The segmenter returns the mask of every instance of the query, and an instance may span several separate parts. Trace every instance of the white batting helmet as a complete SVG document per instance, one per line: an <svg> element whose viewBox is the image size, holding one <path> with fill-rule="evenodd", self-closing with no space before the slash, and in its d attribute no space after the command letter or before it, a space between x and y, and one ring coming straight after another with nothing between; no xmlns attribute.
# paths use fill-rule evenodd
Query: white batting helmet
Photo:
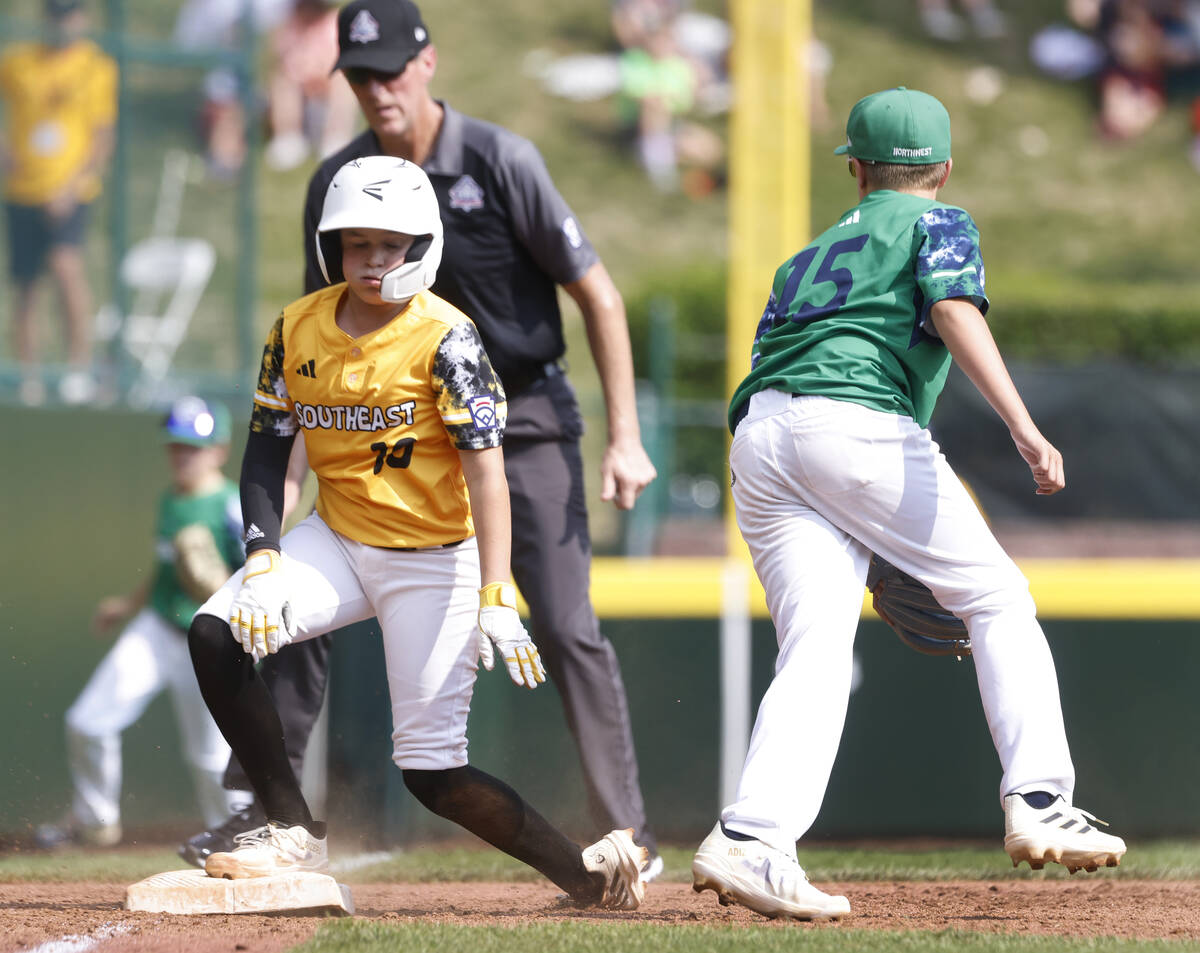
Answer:
<svg viewBox="0 0 1200 953"><path fill-rule="evenodd" d="M388 230L415 236L403 264L382 276L380 295L385 301L402 302L429 288L434 280L443 252L443 231L437 199L427 175L414 163L391 156L369 156L350 161L335 173L326 192L321 218L314 237L319 265L326 281L330 281L320 240L323 233L349 228L370 228Z"/></svg>

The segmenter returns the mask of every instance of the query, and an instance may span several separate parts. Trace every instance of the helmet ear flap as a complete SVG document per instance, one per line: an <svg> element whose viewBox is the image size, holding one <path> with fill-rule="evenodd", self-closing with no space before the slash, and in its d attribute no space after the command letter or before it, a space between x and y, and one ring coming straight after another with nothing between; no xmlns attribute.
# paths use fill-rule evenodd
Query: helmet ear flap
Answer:
<svg viewBox="0 0 1200 953"><path fill-rule="evenodd" d="M336 284L344 279L342 267L342 248L340 236L340 231L317 232L319 256L323 264L323 270L328 284Z"/></svg>

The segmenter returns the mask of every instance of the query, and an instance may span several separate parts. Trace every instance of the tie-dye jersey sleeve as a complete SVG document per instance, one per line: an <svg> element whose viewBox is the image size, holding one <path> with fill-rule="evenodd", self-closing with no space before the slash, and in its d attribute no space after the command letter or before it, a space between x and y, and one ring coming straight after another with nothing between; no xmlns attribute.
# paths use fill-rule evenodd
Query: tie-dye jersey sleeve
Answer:
<svg viewBox="0 0 1200 953"><path fill-rule="evenodd" d="M923 214L915 226L919 248L916 263L916 278L924 298L922 325L932 332L927 323L929 308L939 300L957 297L969 298L985 315L989 304L984 288L985 281L984 268L979 245L980 238L977 227L967 212L956 207L936 207Z"/></svg>
<svg viewBox="0 0 1200 953"><path fill-rule="evenodd" d="M507 411L506 398L498 376L492 366L474 324L464 319L448 331L437 348L432 367L432 383L440 416L454 446L461 450L481 450L501 445Z"/></svg>
<svg viewBox="0 0 1200 953"><path fill-rule="evenodd" d="M251 431L285 437L294 435L298 429L298 423L292 412L292 402L287 389L284 372L284 354L283 315L281 314L270 331L264 349L260 372L256 388L250 426Z"/></svg>

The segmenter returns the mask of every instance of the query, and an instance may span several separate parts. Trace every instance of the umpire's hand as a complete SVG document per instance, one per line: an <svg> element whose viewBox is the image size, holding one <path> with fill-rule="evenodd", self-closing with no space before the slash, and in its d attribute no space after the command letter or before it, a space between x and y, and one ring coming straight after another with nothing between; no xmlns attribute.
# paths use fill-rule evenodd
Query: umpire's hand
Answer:
<svg viewBox="0 0 1200 953"><path fill-rule="evenodd" d="M637 497L657 475L655 468L638 439L608 443L601 462L601 500L612 501L618 508L627 510L633 507Z"/></svg>

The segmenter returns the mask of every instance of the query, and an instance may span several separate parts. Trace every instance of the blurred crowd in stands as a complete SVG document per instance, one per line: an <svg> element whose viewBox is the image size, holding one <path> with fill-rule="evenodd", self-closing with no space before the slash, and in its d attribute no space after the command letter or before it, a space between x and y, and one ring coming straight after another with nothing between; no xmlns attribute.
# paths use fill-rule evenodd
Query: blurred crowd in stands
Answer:
<svg viewBox="0 0 1200 953"><path fill-rule="evenodd" d="M1190 160L1200 172L1200 0L1068 0L1065 7L1065 22L1051 24L1033 36L1030 47L1031 58L1045 73L1070 80L1092 77L1096 85L1098 135L1112 141L1130 140L1146 132L1160 117L1171 100L1190 103L1191 140Z"/></svg>
<svg viewBox="0 0 1200 953"><path fill-rule="evenodd" d="M0 153L4 178L12 307L10 355L20 371L19 396L29 404L46 399L46 379L40 374L41 334L33 313L37 289L45 275L56 285L65 334L63 370L56 380L62 401L84 403L96 394L91 367L93 303L81 249L112 145L116 113L116 65L93 38L87 14L101 9L100 0L40 0L45 17L42 41L10 43L0 53L0 99L4 122ZM732 102L730 70L732 26L719 15L695 9L690 0L610 0L611 37L605 52L555 56L544 49L531 49L526 65L551 93L577 100L611 100L622 143L656 189L701 199L718 191L725 178L724 116ZM337 56L337 0L178 0L173 41L183 49L198 51L249 49L264 69L255 89L245 86L253 71L224 66L207 71L197 91L198 121L210 181L237 178L248 155L247 131L260 122L264 137L263 161L270 169L289 170L322 159L352 139L360 119L354 95L341 72L331 72ZM1028 57L1043 73L1062 80L1094 83L1098 135L1102 141L1131 141L1149 130L1172 102L1190 104L1190 161L1200 172L1200 0L1067 0L1047 6L1044 24L1029 37ZM996 0L914 0L913 26L938 43L958 45L1001 43L1013 51L1029 21L1000 9ZM816 38L797 38L797 55L806 74L813 128L829 128L824 82L834 63L829 49ZM1002 86L1002 74L983 56L969 79L992 98ZM56 95L56 82L72 95Z"/></svg>

